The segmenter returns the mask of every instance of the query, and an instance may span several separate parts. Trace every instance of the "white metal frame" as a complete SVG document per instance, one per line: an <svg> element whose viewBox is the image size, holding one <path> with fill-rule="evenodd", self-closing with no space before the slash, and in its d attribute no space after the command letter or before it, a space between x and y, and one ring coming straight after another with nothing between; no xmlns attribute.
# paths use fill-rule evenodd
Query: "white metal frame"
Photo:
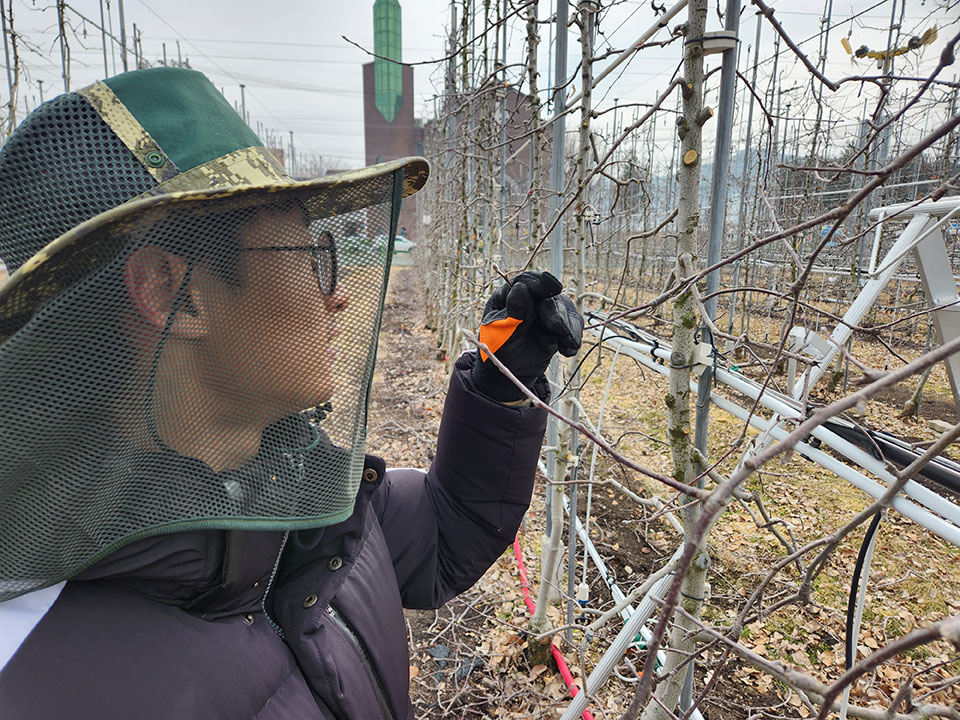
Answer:
<svg viewBox="0 0 960 720"><path fill-rule="evenodd" d="M852 326L859 325L909 252L913 251L923 287L941 343L960 336L960 300L940 229L944 221L960 212L960 196L934 202L890 206L873 210L870 215L888 223L909 217L906 227L878 267L872 251L869 278L828 340L800 327L791 329L791 349L808 353L817 359L785 395L762 385L736 372L720 367L715 368L714 379L751 398L774 414L768 420L711 391L710 402L762 431L761 439L754 445L755 451L790 434L787 425L801 421L806 415L799 403L806 390L823 377L840 348L852 336ZM797 451L874 498L880 498L895 479L883 462L821 425L810 434L882 482L875 481L862 472L803 441L796 446ZM908 481L890 507L947 541L960 547L960 506L913 481ZM671 347L651 334L626 322L621 321L589 332L654 371L668 376ZM654 585L630 616L587 680L589 691L594 693L608 678L636 636L652 616L673 575L667 576ZM955 400L960 407L960 352L945 360ZM560 720L573 720L581 715L589 700L586 692L576 695ZM576 518L570 518L588 550L593 546ZM697 362L704 365L710 362L705 346L697 352ZM612 336L619 326L641 341ZM861 612L864 593L861 589L857 612ZM602 561L595 555L596 566L602 567ZM795 360L790 375L795 378Z"/></svg>

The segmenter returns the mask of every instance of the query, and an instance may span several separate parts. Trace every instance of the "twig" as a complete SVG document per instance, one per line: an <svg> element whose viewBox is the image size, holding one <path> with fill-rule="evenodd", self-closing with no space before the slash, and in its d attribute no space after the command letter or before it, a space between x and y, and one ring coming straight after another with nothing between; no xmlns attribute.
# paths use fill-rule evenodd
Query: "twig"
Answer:
<svg viewBox="0 0 960 720"><path fill-rule="evenodd" d="M615 450L602 438L593 433L584 425L568 418L545 403L528 388L497 358L495 354L470 331L463 328L461 331L465 339L488 356L488 360L492 360L496 366L534 405L571 427L596 444L616 461L644 475L660 482L679 492L700 500L706 498L708 494L695 486L689 486L670 477L646 468L630 460Z"/></svg>
<svg viewBox="0 0 960 720"><path fill-rule="evenodd" d="M499 267L496 263L492 264L492 268L506 283L509 287L513 287L513 283L510 279Z"/></svg>
<svg viewBox="0 0 960 720"><path fill-rule="evenodd" d="M838 695L859 676L874 669L888 659L915 648L942 638L951 643L956 649L960 651L960 614L945 619L931 626L914 631L879 649L848 670L824 693L823 706L817 720L825 720Z"/></svg>
<svg viewBox="0 0 960 720"><path fill-rule="evenodd" d="M785 31L779 21L774 18L774 10L761 0L752 0L753 4L758 7L759 11L764 15L787 45L804 65L811 74L819 80L832 91L836 91L839 87L838 84L830 80L818 70L805 53L802 52L796 44Z"/></svg>
<svg viewBox="0 0 960 720"><path fill-rule="evenodd" d="M753 472L774 458L791 450L814 429L830 418L872 397L883 389L932 365L960 350L960 338L955 338L900 369L888 373L883 377L849 396L841 399L815 412L779 442L750 458L703 502L700 516L694 528L687 538L676 575L664 600L664 607L649 643L643 673L635 694L634 704L644 705L649 698L653 682L655 658L663 640L670 618L678 606L681 583L699 546L734 492Z"/></svg>

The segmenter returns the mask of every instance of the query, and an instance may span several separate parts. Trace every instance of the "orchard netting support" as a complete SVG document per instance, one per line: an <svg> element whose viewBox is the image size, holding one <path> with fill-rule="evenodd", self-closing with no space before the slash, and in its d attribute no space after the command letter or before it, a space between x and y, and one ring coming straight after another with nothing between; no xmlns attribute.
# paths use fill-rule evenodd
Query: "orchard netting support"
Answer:
<svg viewBox="0 0 960 720"><path fill-rule="evenodd" d="M801 716L827 713L834 700L852 717L952 716L950 669L940 690L908 702L916 673L884 704L862 694L840 698L870 661L847 657L847 672L827 673L756 654L743 630L792 606L803 612L822 603L824 574L851 533L887 506L954 546L958 538L956 495L928 479L955 474L957 426L940 416L924 431L911 415L955 410L958 238L952 203L930 205L958 191L958 87L953 70L957 25L946 5L919 10L900 0L843 10L826 0L817 31L806 33L761 0L747 6L731 1L717 19L704 2L680 2L640 20L619 3L542 4L509 5L498 16L521 33L489 28L507 41L496 49L507 69L497 75L500 115L485 113L477 40L471 53L451 40L445 93L427 145L441 176L431 191L431 246L423 258L441 351L450 357L467 344L456 336L498 278L474 226L497 238L496 263L506 274L534 266L556 272L589 319L591 343L575 362L550 374L561 421L553 425L545 447L546 511L541 584L532 632L542 638L558 632L589 676L563 717L573 718L606 693L628 692L625 717L700 716L727 674L749 664L782 684ZM645 536L662 526L678 544L643 592L652 620L638 618L631 589L621 589L596 541L610 507L598 487L639 509ZM800 458L843 480L855 495L813 537L783 516L784 499L753 484ZM736 514L745 512L773 555L722 618L711 595L713 562L715 535ZM669 376L656 426L630 425L622 394L641 367ZM674 68L639 102L626 74L657 53L672 53ZM467 209L482 198L470 188L490 187L470 172L498 177L496 227L471 220ZM950 604L916 636L951 642ZM918 646L889 641L873 654L887 663ZM868 602L862 561L851 606L860 618ZM909 409L908 430L924 442L902 440L903 429L881 421ZM544 609L557 597L565 613L551 633ZM568 512L566 573L560 563L561 508ZM645 447L672 447L669 463L629 441L635 435ZM472 3L462 3L460 23L487 17ZM893 412L864 416L865 403L879 397ZM579 53L565 47L568 26L581 37ZM711 403L722 412L716 434L707 420ZM459 158L497 158L471 171ZM887 388L909 382L907 402ZM867 16L883 27L868 38ZM579 118L575 132L564 127L567 116ZM538 67L554 72L544 88ZM878 545L873 567L886 561ZM725 433L732 418L740 432Z"/></svg>

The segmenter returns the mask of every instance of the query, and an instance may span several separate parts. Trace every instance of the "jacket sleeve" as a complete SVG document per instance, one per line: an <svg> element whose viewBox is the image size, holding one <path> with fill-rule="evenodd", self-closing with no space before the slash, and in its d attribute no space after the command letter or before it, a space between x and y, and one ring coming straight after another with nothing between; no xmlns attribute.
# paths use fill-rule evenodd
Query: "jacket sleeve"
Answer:
<svg viewBox="0 0 960 720"><path fill-rule="evenodd" d="M513 540L529 503L546 422L546 413L538 408L505 406L480 394L472 384L471 371L478 354L470 351L457 360L444 408L435 458L429 471L389 470L373 501L388 545L405 608L435 608L471 586L491 566ZM541 397L549 395L542 377L534 391Z"/></svg>

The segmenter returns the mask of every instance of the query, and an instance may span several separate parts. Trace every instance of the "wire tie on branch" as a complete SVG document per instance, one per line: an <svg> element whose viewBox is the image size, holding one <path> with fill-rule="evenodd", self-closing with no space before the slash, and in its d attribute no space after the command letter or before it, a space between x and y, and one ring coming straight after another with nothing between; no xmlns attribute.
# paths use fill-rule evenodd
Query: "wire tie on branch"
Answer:
<svg viewBox="0 0 960 720"><path fill-rule="evenodd" d="M652 342L650 350L650 353L654 361L662 365L664 364L664 360L657 355L656 352L660 347L659 340L655 338Z"/></svg>
<svg viewBox="0 0 960 720"><path fill-rule="evenodd" d="M714 389L718 387L717 371L719 367L719 362L720 354L715 345L711 345L711 356L713 361L712 366L712 375L711 379Z"/></svg>

